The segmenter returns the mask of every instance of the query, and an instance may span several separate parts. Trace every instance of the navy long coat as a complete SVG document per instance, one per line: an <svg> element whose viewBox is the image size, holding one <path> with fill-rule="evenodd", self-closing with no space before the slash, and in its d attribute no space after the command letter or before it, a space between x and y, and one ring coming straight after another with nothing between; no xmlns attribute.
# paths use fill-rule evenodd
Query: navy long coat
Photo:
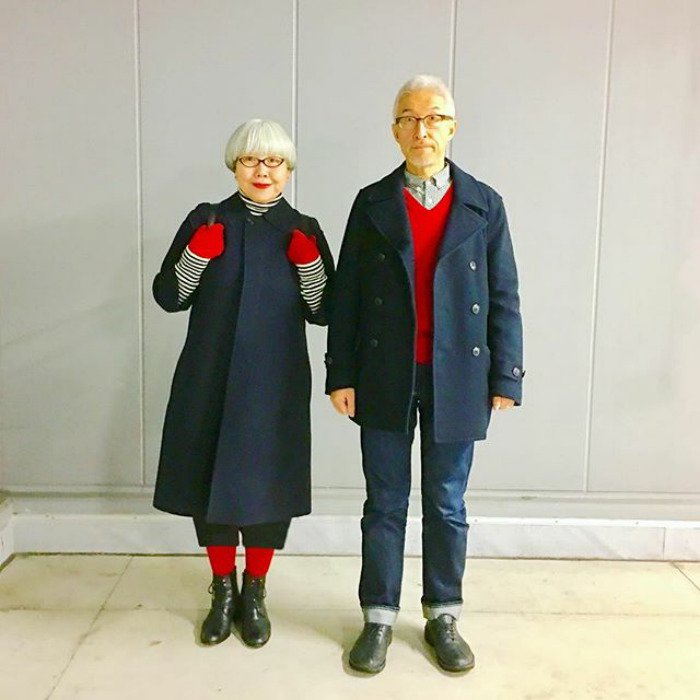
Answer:
<svg viewBox="0 0 700 700"><path fill-rule="evenodd" d="M435 440L441 442L485 439L491 411L491 397L498 394L521 402L522 366L522 331L515 260L502 198L492 189L449 162L454 190L453 202L439 251L434 280L434 322L433 361ZM403 193L405 163L389 175L359 192L351 211L339 257L328 337L326 392L353 386L356 391L356 422L369 427L407 432L415 377L415 331L414 259L410 227Z"/></svg>
<svg viewBox="0 0 700 700"><path fill-rule="evenodd" d="M309 408L311 380L304 321L325 326L325 307L333 276L333 260L318 222L297 212L283 199L260 218L252 216L236 193L218 205L200 204L190 213L178 231L152 286L155 299L164 310L172 312L190 309L187 337L175 373L165 419L154 502L157 509L177 514L204 517L211 523L245 525L283 521L310 512L310 421ZM224 227L225 253L209 263L194 294L179 305L174 267L195 230L214 213ZM328 279L320 311L314 314L301 298L296 270L287 259L286 250L294 227L316 236Z"/></svg>

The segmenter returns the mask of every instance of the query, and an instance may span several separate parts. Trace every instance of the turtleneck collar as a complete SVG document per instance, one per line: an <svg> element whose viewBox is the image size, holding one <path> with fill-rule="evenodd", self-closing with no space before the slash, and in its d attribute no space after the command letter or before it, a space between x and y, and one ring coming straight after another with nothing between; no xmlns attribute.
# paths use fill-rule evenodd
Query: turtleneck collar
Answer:
<svg viewBox="0 0 700 700"><path fill-rule="evenodd" d="M282 193L272 200L268 202L262 203L256 202L245 196L239 189L238 191L239 197L253 216L261 216L277 204L279 203L282 198Z"/></svg>

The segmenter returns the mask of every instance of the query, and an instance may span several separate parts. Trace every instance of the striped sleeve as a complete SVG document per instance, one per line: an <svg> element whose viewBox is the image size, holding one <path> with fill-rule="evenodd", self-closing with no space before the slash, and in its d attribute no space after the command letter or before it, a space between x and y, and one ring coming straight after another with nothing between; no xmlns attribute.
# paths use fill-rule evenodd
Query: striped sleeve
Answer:
<svg viewBox="0 0 700 700"><path fill-rule="evenodd" d="M323 294L327 279L322 259L319 255L314 261L306 264L296 265L300 281L300 289L302 297L313 313L316 313L320 307Z"/></svg>
<svg viewBox="0 0 700 700"><path fill-rule="evenodd" d="M175 270L178 286L178 302L182 303L194 292L198 285L202 274L210 261L208 258L204 258L192 253L187 246L183 252L181 258L175 266Z"/></svg>

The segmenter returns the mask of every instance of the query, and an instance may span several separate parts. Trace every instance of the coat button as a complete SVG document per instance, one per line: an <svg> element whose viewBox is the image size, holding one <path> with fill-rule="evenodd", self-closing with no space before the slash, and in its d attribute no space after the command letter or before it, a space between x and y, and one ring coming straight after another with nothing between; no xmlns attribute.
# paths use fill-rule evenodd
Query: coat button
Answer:
<svg viewBox="0 0 700 700"><path fill-rule="evenodd" d="M477 269L477 265L476 261L472 260L469 263L469 268L473 271Z"/></svg>
<svg viewBox="0 0 700 700"><path fill-rule="evenodd" d="M374 302L375 305L377 306L381 306L383 303L383 299L379 297L375 297Z"/></svg>
<svg viewBox="0 0 700 700"><path fill-rule="evenodd" d="M517 366L513 368L512 372L515 377L520 377L521 375L521 369Z"/></svg>
<svg viewBox="0 0 700 700"><path fill-rule="evenodd" d="M326 365L332 365L333 363L333 358L329 356L327 356L325 360Z"/></svg>
<svg viewBox="0 0 700 700"><path fill-rule="evenodd" d="M478 314L480 310L480 306L478 303L474 303L471 308L471 312L474 314Z"/></svg>
<svg viewBox="0 0 700 700"><path fill-rule="evenodd" d="M480 348L477 346L475 346L472 350L472 354L474 357L478 357L480 354Z"/></svg>
<svg viewBox="0 0 700 700"><path fill-rule="evenodd" d="M384 262L384 261L386 257L384 253L379 253L377 256L377 260L380 262Z"/></svg>
<svg viewBox="0 0 700 700"><path fill-rule="evenodd" d="M378 347L379 342L378 341L377 339L373 338L369 341L371 347L375 348Z"/></svg>

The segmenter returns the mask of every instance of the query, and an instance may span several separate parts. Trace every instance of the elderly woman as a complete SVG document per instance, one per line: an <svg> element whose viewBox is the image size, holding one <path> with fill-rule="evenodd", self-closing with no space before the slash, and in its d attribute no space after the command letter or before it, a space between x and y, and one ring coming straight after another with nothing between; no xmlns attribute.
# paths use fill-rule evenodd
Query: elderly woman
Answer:
<svg viewBox="0 0 700 700"><path fill-rule="evenodd" d="M326 325L325 308L334 269L331 254L317 221L298 212L281 196L295 166L295 147L277 122L252 119L237 128L226 145L225 162L234 175L238 191L218 204L200 204L191 211L178 231L152 287L156 302L168 312L190 310L187 338L177 365L165 419L154 504L159 510L192 517L199 544L206 548L213 574L211 610L202 624L200 639L205 644L217 644L229 637L234 621L247 645L259 648L270 638L270 624L264 601L265 579L275 549L283 549L291 518L310 513L310 372L304 322ZM240 534L246 552L240 595L234 562Z"/></svg>

